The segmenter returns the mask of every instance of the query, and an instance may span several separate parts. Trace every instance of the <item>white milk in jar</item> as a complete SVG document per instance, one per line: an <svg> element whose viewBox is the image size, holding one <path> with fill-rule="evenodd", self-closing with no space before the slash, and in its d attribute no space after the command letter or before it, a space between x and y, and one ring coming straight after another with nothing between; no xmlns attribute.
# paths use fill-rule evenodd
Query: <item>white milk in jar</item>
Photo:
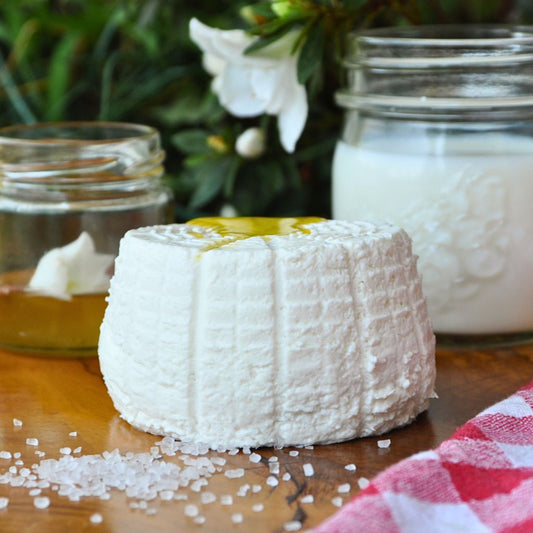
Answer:
<svg viewBox="0 0 533 533"><path fill-rule="evenodd" d="M441 336L509 342L533 339L533 28L498 26L422 26L415 28L379 29L353 35L345 64L348 74L348 86L336 94L337 101L345 110L345 126L333 160L333 218L388 221L405 228L412 238L435 332Z"/></svg>
<svg viewBox="0 0 533 533"><path fill-rule="evenodd" d="M455 139L443 154L431 153L424 155L409 153L404 139L381 139L356 148L342 141L338 143L333 164L333 212L335 218L346 219L387 220L404 227L413 240L413 249L419 257L418 267L423 276L423 285L435 331L443 333L475 334L517 332L533 329L533 143L503 135L490 135L483 141L496 148L493 154L487 154L475 139ZM433 140L436 148L440 142L438 138ZM496 147L501 147L506 155L502 155Z"/></svg>

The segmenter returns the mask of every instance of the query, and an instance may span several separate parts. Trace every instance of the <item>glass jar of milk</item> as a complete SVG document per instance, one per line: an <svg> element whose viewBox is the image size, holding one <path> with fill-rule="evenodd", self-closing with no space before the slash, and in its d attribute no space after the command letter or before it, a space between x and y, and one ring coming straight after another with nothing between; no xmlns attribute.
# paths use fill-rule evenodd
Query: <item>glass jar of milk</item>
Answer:
<svg viewBox="0 0 533 533"><path fill-rule="evenodd" d="M95 355L100 327L106 304L105 300L120 238L129 228L169 222L172 217L170 192L162 183L164 157L158 132L148 126L120 123L93 123L79 122L6 127L0 130L0 347L16 351L56 355Z"/></svg>
<svg viewBox="0 0 533 533"><path fill-rule="evenodd" d="M337 93L336 100L345 110L345 124L341 140L337 144L333 165L333 217L340 219L386 220L404 227L412 238L435 331L440 339L515 342L533 338L533 28L501 26L423 26L411 28L369 30L352 36L345 64L348 75L347 87Z"/></svg>

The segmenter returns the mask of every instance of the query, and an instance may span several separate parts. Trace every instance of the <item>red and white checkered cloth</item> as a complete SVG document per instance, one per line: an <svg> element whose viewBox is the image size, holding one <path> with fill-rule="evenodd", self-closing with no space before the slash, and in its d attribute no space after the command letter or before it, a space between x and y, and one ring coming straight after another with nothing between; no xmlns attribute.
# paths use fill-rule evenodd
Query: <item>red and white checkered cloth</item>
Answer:
<svg viewBox="0 0 533 533"><path fill-rule="evenodd" d="M533 533L533 382L508 398L490 407L459 428L451 438L443 442L437 449L416 454L392 466L374 478L370 485L351 500L333 516L314 529L312 533L397 533L491 532L506 533Z"/></svg>

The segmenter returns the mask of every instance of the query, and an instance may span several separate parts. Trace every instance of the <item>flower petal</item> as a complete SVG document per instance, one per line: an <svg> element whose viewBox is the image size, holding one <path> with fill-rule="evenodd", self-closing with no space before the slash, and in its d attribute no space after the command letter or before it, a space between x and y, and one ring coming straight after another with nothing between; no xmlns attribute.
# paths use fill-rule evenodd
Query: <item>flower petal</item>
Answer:
<svg viewBox="0 0 533 533"><path fill-rule="evenodd" d="M295 146L304 128L307 119L308 109L308 103L305 89L302 85L298 85L292 89L292 97L286 99L286 104L278 115L278 127L281 143L285 150L290 153L294 152Z"/></svg>

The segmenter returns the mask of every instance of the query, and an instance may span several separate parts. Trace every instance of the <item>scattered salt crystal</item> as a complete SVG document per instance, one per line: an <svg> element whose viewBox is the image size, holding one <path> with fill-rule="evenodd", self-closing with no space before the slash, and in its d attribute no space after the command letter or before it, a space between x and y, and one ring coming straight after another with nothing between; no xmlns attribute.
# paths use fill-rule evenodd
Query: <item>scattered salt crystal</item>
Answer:
<svg viewBox="0 0 533 533"><path fill-rule="evenodd" d="M200 497L202 504L207 504L215 502L217 498L215 494L211 492L205 492L201 493Z"/></svg>
<svg viewBox="0 0 533 533"><path fill-rule="evenodd" d="M91 515L89 521L93 524L99 524L103 522L103 516L99 513L95 513Z"/></svg>
<svg viewBox="0 0 533 533"><path fill-rule="evenodd" d="M249 461L253 463L258 463L260 462L262 457L261 455L254 452L255 453L250 454L249 457Z"/></svg>
<svg viewBox="0 0 533 533"><path fill-rule="evenodd" d="M216 465L223 466L226 464L226 459L221 457L216 456L211 458L211 462Z"/></svg>
<svg viewBox="0 0 533 533"><path fill-rule="evenodd" d="M269 476L266 480L266 484L272 487L278 486L279 482L277 478L273 476Z"/></svg>
<svg viewBox="0 0 533 533"><path fill-rule="evenodd" d="M184 512L185 516L191 517L195 517L198 516L199 512L198 508L196 505L192 504L187 504L185 507Z"/></svg>
<svg viewBox="0 0 533 533"><path fill-rule="evenodd" d="M345 483L338 486L337 491L339 493L349 493L351 489L351 487L349 483Z"/></svg>
<svg viewBox="0 0 533 533"><path fill-rule="evenodd" d="M76 448L72 451L72 453L77 454L81 453L82 449L82 447L80 446Z"/></svg>
<svg viewBox="0 0 533 533"><path fill-rule="evenodd" d="M171 490L163 490L159 493L159 497L164 501L171 501L174 497L174 492Z"/></svg>
<svg viewBox="0 0 533 533"><path fill-rule="evenodd" d="M260 503L256 504L255 503L252 507L252 510L255 512L260 512L264 510L264 504Z"/></svg>
<svg viewBox="0 0 533 533"><path fill-rule="evenodd" d="M250 453L251 455L251 451L250 447L245 446L242 450L243 454L249 455Z"/></svg>
<svg viewBox="0 0 533 533"><path fill-rule="evenodd" d="M305 476L308 477L312 477L314 474L314 469L312 464L310 463L305 463L303 466L303 471Z"/></svg>
<svg viewBox="0 0 533 533"><path fill-rule="evenodd" d="M152 507L153 508L148 508L146 511L146 515L155 515L157 513L157 509Z"/></svg>
<svg viewBox="0 0 533 533"><path fill-rule="evenodd" d="M150 446L150 451L151 455L156 456L160 455L160 450L158 446L152 446L151 448Z"/></svg>
<svg viewBox="0 0 533 533"><path fill-rule="evenodd" d="M284 481L289 481L291 478L291 474L287 472L283 474L282 479Z"/></svg>
<svg viewBox="0 0 533 533"><path fill-rule="evenodd" d="M231 495L223 495L220 497L220 501L221 505L232 505L233 503L233 499Z"/></svg>
<svg viewBox="0 0 533 533"><path fill-rule="evenodd" d="M59 452L64 455L70 455L72 453L72 449L69 447L64 447L60 448Z"/></svg>
<svg viewBox="0 0 533 533"><path fill-rule="evenodd" d="M13 426L17 427L21 427L23 424L24 423L20 420L16 418L13 418Z"/></svg>
<svg viewBox="0 0 533 533"><path fill-rule="evenodd" d="M42 491L40 488L35 488L31 490L28 493L29 496L32 497L40 495Z"/></svg>
<svg viewBox="0 0 533 533"><path fill-rule="evenodd" d="M31 470L28 468L22 468L19 473L20 476L25 478L29 476L31 474Z"/></svg>
<svg viewBox="0 0 533 533"><path fill-rule="evenodd" d="M138 506L139 508L144 510L147 509L148 505L148 503L144 500L142 500L138 502Z"/></svg>
<svg viewBox="0 0 533 533"><path fill-rule="evenodd" d="M378 440L377 442L377 446L382 449L389 448L391 444L391 439L385 439L381 440Z"/></svg>
<svg viewBox="0 0 533 533"><path fill-rule="evenodd" d="M15 461L15 465L20 466L24 465L24 461L19 459L20 460Z"/></svg>
<svg viewBox="0 0 533 533"><path fill-rule="evenodd" d="M254 484L253 486L252 484L252 492L254 493L258 493L262 490L262 486L258 484Z"/></svg>
<svg viewBox="0 0 533 533"><path fill-rule="evenodd" d="M269 470L271 474L275 474L275 475L279 474L280 470L280 466L279 463L269 463Z"/></svg>
<svg viewBox="0 0 533 533"><path fill-rule="evenodd" d="M196 480L190 485L190 489L194 492L200 492L203 486L207 486L208 482L205 478L201 478L197 480Z"/></svg>
<svg viewBox="0 0 533 533"><path fill-rule="evenodd" d="M243 468L239 468L235 469L229 469L225 471L225 476L231 479L232 478L240 478L244 476L245 472Z"/></svg>
<svg viewBox="0 0 533 533"><path fill-rule="evenodd" d="M314 448L314 446L312 445L307 445L306 444L305 449L309 450L313 450Z"/></svg>
<svg viewBox="0 0 533 533"><path fill-rule="evenodd" d="M277 456L271 456L268 460L269 464L270 463L278 462L279 460Z"/></svg>
<svg viewBox="0 0 533 533"><path fill-rule="evenodd" d="M15 459L19 459L21 456L21 452L15 452L13 455L13 456Z"/></svg>
<svg viewBox="0 0 533 533"><path fill-rule="evenodd" d="M174 495L174 500L179 501L184 501L188 500L188 495L184 493L178 493Z"/></svg>
<svg viewBox="0 0 533 533"><path fill-rule="evenodd" d="M343 503L343 499L340 497L333 497L331 501L332 504L337 507L341 507Z"/></svg>
<svg viewBox="0 0 533 533"><path fill-rule="evenodd" d="M105 501L110 500L111 496L111 494L109 493L104 493L99 496L99 499Z"/></svg>
<svg viewBox="0 0 533 533"><path fill-rule="evenodd" d="M352 463L353 464L346 464L344 468L348 471L355 471L357 469L356 465Z"/></svg>
<svg viewBox="0 0 533 533"><path fill-rule="evenodd" d="M6 509L8 506L9 502L9 498L5 497L0 497L0 510L2 509Z"/></svg>
<svg viewBox="0 0 533 533"><path fill-rule="evenodd" d="M299 451L297 450L291 450L290 452L289 450L289 455L293 457L295 457L299 455Z"/></svg>
<svg viewBox="0 0 533 533"><path fill-rule="evenodd" d="M234 524L239 524L243 522L243 514L241 513L235 513L231 515L231 519Z"/></svg>
<svg viewBox="0 0 533 533"><path fill-rule="evenodd" d="M250 488L250 486L249 484L245 484L240 487L237 493L237 496L244 497L246 496Z"/></svg>
<svg viewBox="0 0 533 533"><path fill-rule="evenodd" d="M367 488L369 486L370 482L367 478L363 477L360 477L358 481L358 485L361 490L363 490Z"/></svg>
<svg viewBox="0 0 533 533"><path fill-rule="evenodd" d="M0 451L0 459L11 459L12 457L12 456L11 452L3 450L4 451Z"/></svg>
<svg viewBox="0 0 533 533"><path fill-rule="evenodd" d="M33 502L34 506L38 509L44 509L48 508L50 504L50 500L48 497L44 496L39 496L34 498Z"/></svg>
<svg viewBox="0 0 533 533"><path fill-rule="evenodd" d="M284 523L284 526L283 524L284 531L290 532L291 531L298 531L301 529L302 525L303 524L299 521L295 520Z"/></svg>
<svg viewBox="0 0 533 533"><path fill-rule="evenodd" d="M237 455L239 453L239 449L237 448L235 448L228 451L228 453L229 455L234 456L232 455Z"/></svg>
<svg viewBox="0 0 533 533"><path fill-rule="evenodd" d="M193 519L194 523L201 525L205 523L206 519L205 516L198 516Z"/></svg>
<svg viewBox="0 0 533 533"><path fill-rule="evenodd" d="M69 433L69 436L72 437L77 437L78 435L77 431L73 431Z"/></svg>
<svg viewBox="0 0 533 533"><path fill-rule="evenodd" d="M38 446L39 442L37 438L27 438L26 440L26 444L32 446Z"/></svg>
<svg viewBox="0 0 533 533"><path fill-rule="evenodd" d="M303 496L300 501L302 503L313 503L314 501L314 496L310 494Z"/></svg>
<svg viewBox="0 0 533 533"><path fill-rule="evenodd" d="M9 467L8 471L13 474L17 474L18 470L16 466L12 466L10 467Z"/></svg>

